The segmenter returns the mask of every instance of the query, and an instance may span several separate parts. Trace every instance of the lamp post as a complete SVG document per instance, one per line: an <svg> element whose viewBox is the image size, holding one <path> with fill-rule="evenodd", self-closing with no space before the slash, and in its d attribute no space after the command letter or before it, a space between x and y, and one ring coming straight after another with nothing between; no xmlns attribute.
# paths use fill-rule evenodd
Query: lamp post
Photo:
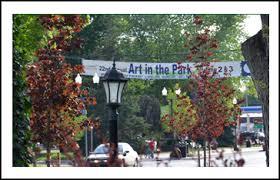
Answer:
<svg viewBox="0 0 280 180"><path fill-rule="evenodd" d="M90 126L91 132L91 144L90 151L93 152L93 125Z"/></svg>
<svg viewBox="0 0 280 180"><path fill-rule="evenodd" d="M88 139L87 135L88 127L89 124L87 123L84 125L85 129L85 156L88 157L88 142L87 137ZM79 87L81 86L82 82L82 78L79 73L78 73L75 79L76 85L77 83ZM87 115L87 113L85 109L83 111L82 109L82 114L85 115Z"/></svg>
<svg viewBox="0 0 280 180"><path fill-rule="evenodd" d="M85 154L87 158L88 155L88 135L87 135L89 124L86 124L85 127ZM82 78L79 73L78 73L75 79L75 81L78 85L80 87L82 83ZM93 80L93 84L97 84L99 83L99 79L100 79L98 75L96 74L98 73L95 73L92 79ZM93 149L93 126L90 127L91 131L91 145L90 143L91 147L90 150L92 153ZM86 109L82 111L82 114L86 116L87 114L87 113Z"/></svg>
<svg viewBox="0 0 280 180"><path fill-rule="evenodd" d="M85 127L85 153L87 158L88 156L88 145L87 134L88 128L87 130L88 126L87 124Z"/></svg>
<svg viewBox="0 0 280 180"><path fill-rule="evenodd" d="M128 81L121 72L118 71L115 66L115 61L113 57L113 67L107 71L102 79L101 79L105 90L106 96L106 101L107 105L111 108L109 119L109 130L110 136L109 134L110 147L112 155L111 159L111 163L114 163L117 157L118 139L118 116L117 109L120 105L121 102L122 92L127 81Z"/></svg>
<svg viewBox="0 0 280 180"><path fill-rule="evenodd" d="M173 117L173 100L174 99L170 98L170 115L172 119ZM167 89L164 87L162 91L162 95L163 97L167 98ZM173 146L175 146L176 137L175 130L173 130ZM180 87L179 89L175 90L175 92L178 96L181 92Z"/></svg>
<svg viewBox="0 0 280 180"><path fill-rule="evenodd" d="M100 79L97 73L95 73L92 79L93 80L93 84L99 84L99 81ZM93 125L90 126L91 132L91 142L90 151L93 152Z"/></svg>

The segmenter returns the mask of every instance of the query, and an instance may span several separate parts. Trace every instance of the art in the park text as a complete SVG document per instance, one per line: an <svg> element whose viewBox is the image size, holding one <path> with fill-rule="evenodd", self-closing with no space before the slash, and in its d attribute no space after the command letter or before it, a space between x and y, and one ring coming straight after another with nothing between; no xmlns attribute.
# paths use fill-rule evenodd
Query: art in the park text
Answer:
<svg viewBox="0 0 280 180"><path fill-rule="evenodd" d="M157 65L156 64L154 68L145 64L145 67L141 66L143 65L141 64L137 66L133 66L135 65L131 63L128 72L128 74L152 74L154 73L158 75L164 74L162 75L177 74L184 74L191 75L192 73L191 67L188 63L186 66L179 65L177 64L173 64L171 70L168 66L164 66L160 64ZM217 68L213 68L213 70L219 73L225 73L223 74L230 73L233 71L233 66L218 66Z"/></svg>

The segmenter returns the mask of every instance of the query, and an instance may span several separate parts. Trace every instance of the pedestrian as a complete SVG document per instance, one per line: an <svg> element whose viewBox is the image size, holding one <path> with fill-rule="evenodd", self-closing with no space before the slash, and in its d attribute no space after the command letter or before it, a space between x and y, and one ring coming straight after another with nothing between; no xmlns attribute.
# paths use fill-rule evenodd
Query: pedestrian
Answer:
<svg viewBox="0 0 280 180"><path fill-rule="evenodd" d="M171 153L170 154L170 159L174 159L173 158L177 159L181 159L182 157L181 151L177 145L175 146L174 147Z"/></svg>
<svg viewBox="0 0 280 180"><path fill-rule="evenodd" d="M149 141L146 140L144 145L145 147L145 158L149 158L150 152Z"/></svg>
<svg viewBox="0 0 280 180"><path fill-rule="evenodd" d="M210 143L211 148L214 150L216 150L218 146L218 143L216 139L214 138Z"/></svg>
<svg viewBox="0 0 280 180"><path fill-rule="evenodd" d="M159 155L161 150L160 149L160 144L158 142L156 146L157 159L159 159Z"/></svg>
<svg viewBox="0 0 280 180"><path fill-rule="evenodd" d="M151 139L149 143L149 146L152 160L154 158L155 144L153 139Z"/></svg>

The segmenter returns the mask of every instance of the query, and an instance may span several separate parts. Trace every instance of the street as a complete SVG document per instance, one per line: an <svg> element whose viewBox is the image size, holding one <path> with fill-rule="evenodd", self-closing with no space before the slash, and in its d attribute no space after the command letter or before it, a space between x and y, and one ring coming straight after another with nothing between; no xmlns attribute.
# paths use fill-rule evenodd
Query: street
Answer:
<svg viewBox="0 0 280 180"><path fill-rule="evenodd" d="M169 160L169 152L164 152L159 155L159 159L157 161L156 159L142 158L140 162L140 167L198 167L198 163L197 156L178 159ZM245 162L244 166L242 167L266 167L265 158L265 152L264 150L263 152L261 147L253 147L249 148L242 148L242 157L244 158ZM233 153L231 148L224 148L225 153L224 154L224 160L228 158L228 162L227 165L229 166L230 162L233 162ZM217 160L218 155L219 154L214 151L212 151L211 156L211 160L212 160L216 163L216 167L224 167L223 162L222 160ZM60 167L71 167L71 161L67 160L62 160L61 163ZM201 166L203 166L203 156L201 153L200 162ZM37 164L45 165L43 161L38 161ZM207 154L207 166L208 164L208 152ZM239 155L236 155L237 159L239 159Z"/></svg>
<svg viewBox="0 0 280 180"><path fill-rule="evenodd" d="M142 167L196 167L198 166L197 157L191 157L183 158L179 160L173 160L169 161L169 160L166 153L165 157L159 157L160 161L149 159L142 159L141 163ZM245 162L244 167L266 167L265 160L265 152L260 150L262 149L260 148L253 148L249 149L248 147L247 151L242 152L242 157L244 158ZM218 154L213 154L211 160L215 160L215 163L216 161L218 167L224 167L222 162L221 160L217 160L214 158L218 157ZM229 159L228 164L230 163L230 160L233 160L233 154L230 152L226 152L224 155L224 159ZM203 156L201 156L200 164L203 166ZM207 165L208 163L208 156L207 158Z"/></svg>

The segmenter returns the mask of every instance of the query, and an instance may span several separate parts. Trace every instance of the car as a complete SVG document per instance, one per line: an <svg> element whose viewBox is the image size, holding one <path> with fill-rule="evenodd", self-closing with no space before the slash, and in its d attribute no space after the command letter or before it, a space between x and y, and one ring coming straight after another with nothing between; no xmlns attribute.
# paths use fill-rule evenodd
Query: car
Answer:
<svg viewBox="0 0 280 180"><path fill-rule="evenodd" d="M122 163L121 165L126 167L127 166L132 166L136 167L139 166L139 159L140 159L138 154L128 143L120 142L118 144L118 159L120 159ZM87 162L89 165L90 166L99 166L104 167L108 166L109 152L109 145L108 143L106 144L101 144L98 146L96 148L93 152L90 152L90 154L87 158Z"/></svg>

